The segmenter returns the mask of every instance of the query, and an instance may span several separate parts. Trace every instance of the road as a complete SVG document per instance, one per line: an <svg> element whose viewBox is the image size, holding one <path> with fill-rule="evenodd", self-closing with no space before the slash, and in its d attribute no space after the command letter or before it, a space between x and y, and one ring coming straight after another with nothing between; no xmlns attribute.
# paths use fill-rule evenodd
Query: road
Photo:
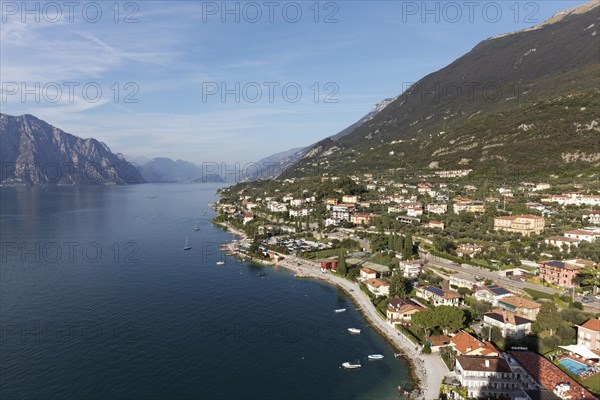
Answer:
<svg viewBox="0 0 600 400"><path fill-rule="evenodd" d="M495 283L510 289L510 288L520 290L527 288L550 294L564 294L565 291L539 285L533 283L514 280L501 276L497 272L486 269L465 264L458 265L439 257L433 256L428 253L423 252L420 254L424 254L424 258L428 260L430 265L438 266L447 269L471 275L476 275L491 280ZM600 302L596 300L591 303L584 303L584 307L596 312L600 310ZM575 296L575 300L582 302L582 296Z"/></svg>

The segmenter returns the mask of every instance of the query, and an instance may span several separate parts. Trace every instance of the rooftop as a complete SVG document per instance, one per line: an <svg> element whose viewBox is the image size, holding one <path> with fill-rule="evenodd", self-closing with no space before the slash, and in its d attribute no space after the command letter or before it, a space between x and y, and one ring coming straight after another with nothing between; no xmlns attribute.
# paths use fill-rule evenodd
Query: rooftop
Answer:
<svg viewBox="0 0 600 400"><path fill-rule="evenodd" d="M498 357L491 357L469 356L459 356L456 358L456 362L459 363L463 370L472 371L500 372L505 373L511 373L512 371L509 366L508 362L502 358Z"/></svg>
<svg viewBox="0 0 600 400"><path fill-rule="evenodd" d="M522 325L533 322L528 319L519 316L512 312L500 309L499 309L483 314L484 316L506 324L517 325Z"/></svg>
<svg viewBox="0 0 600 400"><path fill-rule="evenodd" d="M567 383L571 386L566 394L571 400L590 399L596 398L590 392L585 389L574 380L545 358L533 352L526 352L510 351L509 354L518 361L521 366L528 371L531 376L546 389L550 390L554 390L558 384Z"/></svg>
<svg viewBox="0 0 600 400"><path fill-rule="evenodd" d="M495 295L499 296L502 295L511 294L511 292L504 288L500 286L496 285L490 285L486 287L486 289Z"/></svg>
<svg viewBox="0 0 600 400"><path fill-rule="evenodd" d="M540 308L541 304L531 300L525 299L514 295L510 296L501 299L499 302L505 304L516 307L516 308L533 309Z"/></svg>
<svg viewBox="0 0 600 400"><path fill-rule="evenodd" d="M600 319L591 318L581 325L580 326L586 329L592 330L593 331L600 332Z"/></svg>

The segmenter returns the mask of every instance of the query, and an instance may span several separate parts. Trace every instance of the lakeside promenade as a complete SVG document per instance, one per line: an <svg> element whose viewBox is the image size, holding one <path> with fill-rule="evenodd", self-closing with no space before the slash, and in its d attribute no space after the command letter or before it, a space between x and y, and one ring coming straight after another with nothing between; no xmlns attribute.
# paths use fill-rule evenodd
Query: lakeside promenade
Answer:
<svg viewBox="0 0 600 400"><path fill-rule="evenodd" d="M328 272L326 273L321 272L319 263L288 255L280 255L285 258L278 263L270 262L262 262L268 265L277 265L295 273L296 277L318 279L336 285L352 298L370 325L376 329L402 353L414 370L414 375L417 379L416 383L420 392L419 399L426 400L433 400L438 399L440 386L445 376L454 374L445 366L438 354L421 355L421 347L416 348L414 344L398 330L386 322L378 313L368 297L360 288L358 283L350 281L340 276ZM230 242L225 246L231 254L240 254L237 250L238 242ZM234 234L243 238L247 237L243 232L225 224L220 224Z"/></svg>

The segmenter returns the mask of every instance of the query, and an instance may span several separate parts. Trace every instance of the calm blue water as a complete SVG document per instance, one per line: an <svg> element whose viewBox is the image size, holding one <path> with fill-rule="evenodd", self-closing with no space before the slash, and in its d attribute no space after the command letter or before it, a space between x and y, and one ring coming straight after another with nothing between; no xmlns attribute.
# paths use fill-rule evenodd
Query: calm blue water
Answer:
<svg viewBox="0 0 600 400"><path fill-rule="evenodd" d="M397 398L396 386L409 384L407 364L393 357L393 349L368 326L345 295L333 287L313 281L295 279L290 273L228 259L225 266L217 266L219 244L234 237L210 224L213 214L207 205L215 201L216 185L145 185L116 187L0 188L1 226L0 315L0 399L116 399L339 399L346 398L376 399ZM356 371L339 370L340 362L363 359L363 369ZM383 353L386 359L371 363L364 359L369 353ZM363 327L362 335L348 335L347 327ZM193 250L182 251L187 234ZM347 307L347 313L334 314L334 308ZM198 219L200 232L192 230ZM256 272L267 272L262 279Z"/></svg>

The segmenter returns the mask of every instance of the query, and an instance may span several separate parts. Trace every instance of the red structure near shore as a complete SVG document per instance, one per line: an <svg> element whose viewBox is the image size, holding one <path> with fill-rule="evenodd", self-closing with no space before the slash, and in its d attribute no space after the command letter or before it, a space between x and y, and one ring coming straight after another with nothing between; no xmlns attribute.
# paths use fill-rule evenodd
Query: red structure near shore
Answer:
<svg viewBox="0 0 600 400"><path fill-rule="evenodd" d="M326 260L322 260L320 261L321 267L321 271L324 272L331 271L336 272L337 270L337 260L332 259L328 259Z"/></svg>

